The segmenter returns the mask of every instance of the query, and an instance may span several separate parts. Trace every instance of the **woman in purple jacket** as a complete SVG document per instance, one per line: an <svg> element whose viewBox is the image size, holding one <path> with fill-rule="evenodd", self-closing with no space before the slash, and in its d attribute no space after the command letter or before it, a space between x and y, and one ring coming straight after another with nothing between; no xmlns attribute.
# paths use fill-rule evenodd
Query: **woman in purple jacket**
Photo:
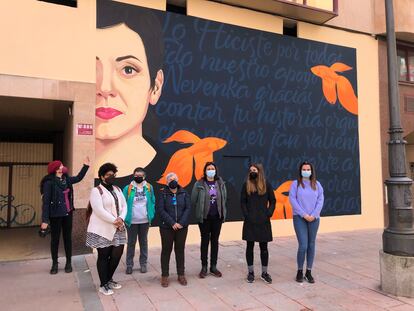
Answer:
<svg viewBox="0 0 414 311"><path fill-rule="evenodd" d="M304 277L310 284L315 282L312 276L311 271L315 254L315 242L320 220L320 213L323 207L324 199L323 189L321 185L316 179L316 173L312 164L304 161L299 168L299 176L297 180L292 183L289 193L289 199L293 209L293 223L299 245L297 255L297 263L298 269L296 277L296 282L303 282ZM307 267L305 277L303 274L303 267L306 255Z"/></svg>

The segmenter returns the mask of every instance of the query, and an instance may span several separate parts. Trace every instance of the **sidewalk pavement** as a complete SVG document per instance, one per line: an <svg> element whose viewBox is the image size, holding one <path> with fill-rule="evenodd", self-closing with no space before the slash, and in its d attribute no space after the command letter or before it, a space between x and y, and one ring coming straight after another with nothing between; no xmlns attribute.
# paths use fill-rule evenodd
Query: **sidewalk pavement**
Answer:
<svg viewBox="0 0 414 311"><path fill-rule="evenodd" d="M176 280L174 256L173 254L170 267L170 287L164 289L160 285L160 248L151 248L149 252L149 271L145 274L140 273L137 266L132 275L126 275L124 256L114 278L124 286L112 296L104 296L97 293L98 281L95 255L77 256L73 259L75 271L70 274L63 273L64 259L61 259L60 272L56 275L49 275L50 260L37 260L0 263L0 308L5 311L24 310L89 310L97 311L152 310L279 310L285 311L296 310L325 310L329 311L342 310L363 311L378 310L403 311L414 310L414 299L390 296L382 293L379 287L379 253L382 231L371 230L323 234L319 235L317 241L317 252L313 272L317 283L313 284L295 282L297 241L295 237L276 238L269 246L270 257L269 271L273 279L273 284L265 284L260 278L260 262L258 245L255 249L255 260L256 282L252 284L246 283L245 243L241 241L228 242L220 244L218 268L223 272L223 278L216 278L210 274L205 280L197 278L200 269L199 250L198 245L187 245L186 250L186 272L189 286L183 287Z"/></svg>

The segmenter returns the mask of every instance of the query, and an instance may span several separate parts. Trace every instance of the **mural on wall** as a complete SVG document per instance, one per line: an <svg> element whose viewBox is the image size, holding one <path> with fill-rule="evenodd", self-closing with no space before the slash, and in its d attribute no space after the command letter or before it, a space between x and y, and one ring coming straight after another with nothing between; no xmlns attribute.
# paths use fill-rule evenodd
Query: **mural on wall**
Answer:
<svg viewBox="0 0 414 311"><path fill-rule="evenodd" d="M224 139L209 137L201 139L190 132L183 130L179 130L164 141L164 143L175 142L183 144L191 144L191 146L177 151L172 155L167 167L157 183L164 184L166 176L170 172L175 172L179 177L181 186L185 187L190 184L194 175L196 180L200 179L203 175L203 170L206 163L213 161L213 153L218 150L222 149L227 143ZM194 174L193 175L193 162L195 162Z"/></svg>
<svg viewBox="0 0 414 311"><path fill-rule="evenodd" d="M329 67L322 65L312 67L311 70L314 74L322 79L322 87L325 98L330 104L335 104L338 98L341 105L349 112L355 115L359 114L358 113L358 101L353 89L352 85L346 77L337 74L336 72L341 72L350 70L353 68L341 63L335 63Z"/></svg>
<svg viewBox="0 0 414 311"><path fill-rule="evenodd" d="M178 174L180 183L190 191L194 182L200 177L204 162L213 160L217 163L219 173L227 183L229 195L229 220L242 220L239 203L240 189L246 177L249 162L263 162L267 177L275 192L278 204L272 219L292 218L292 212L288 197L290 183L297 178L299 164L305 160L315 163L318 178L325 188L325 203L322 216L360 214L360 178L358 132L358 116L356 50L350 48L275 34L177 14L148 9L107 0L97 0L97 47L96 68L97 72L96 113L96 170L103 162L114 162L119 168L117 183L122 186L128 183L135 167L145 167L148 181L152 183L157 192L163 185L166 173L174 171Z"/></svg>

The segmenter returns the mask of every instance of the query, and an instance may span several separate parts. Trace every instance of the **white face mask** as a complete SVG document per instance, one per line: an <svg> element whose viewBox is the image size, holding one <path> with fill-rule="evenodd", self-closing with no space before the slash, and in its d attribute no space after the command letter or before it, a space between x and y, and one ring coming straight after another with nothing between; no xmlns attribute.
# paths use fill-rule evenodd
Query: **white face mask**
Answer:
<svg viewBox="0 0 414 311"><path fill-rule="evenodd" d="M311 171L307 171L303 170L301 172L302 177L307 178L309 178L311 175L312 174Z"/></svg>
<svg viewBox="0 0 414 311"><path fill-rule="evenodd" d="M207 170L206 173L207 177L212 178L215 176L216 172L215 170Z"/></svg>

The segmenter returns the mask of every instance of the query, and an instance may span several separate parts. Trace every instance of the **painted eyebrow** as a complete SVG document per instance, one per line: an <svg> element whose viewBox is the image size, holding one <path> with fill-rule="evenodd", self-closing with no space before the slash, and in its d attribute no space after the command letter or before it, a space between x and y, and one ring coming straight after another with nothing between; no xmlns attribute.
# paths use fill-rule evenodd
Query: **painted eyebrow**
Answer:
<svg viewBox="0 0 414 311"><path fill-rule="evenodd" d="M132 58L138 60L140 63L141 61L139 59L132 55L125 55L127 56L123 56L116 58L117 63L118 62L122 61L126 59Z"/></svg>

